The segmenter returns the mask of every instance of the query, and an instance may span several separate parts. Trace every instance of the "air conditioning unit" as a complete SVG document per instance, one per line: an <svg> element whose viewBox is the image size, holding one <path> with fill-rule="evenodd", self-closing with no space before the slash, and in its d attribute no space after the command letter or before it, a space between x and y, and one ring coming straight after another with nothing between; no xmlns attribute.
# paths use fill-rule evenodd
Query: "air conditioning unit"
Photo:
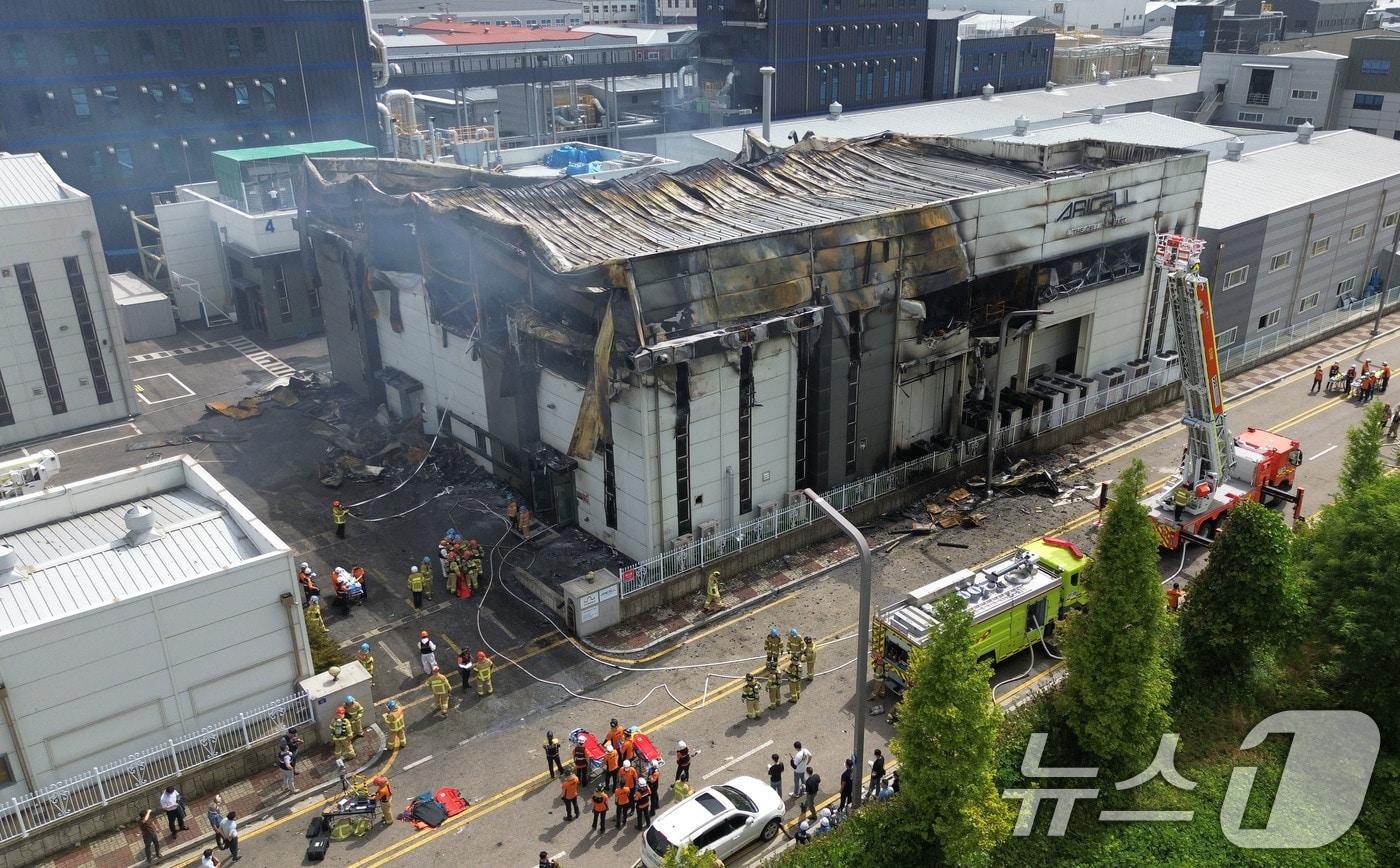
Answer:
<svg viewBox="0 0 1400 868"><path fill-rule="evenodd" d="M694 547L695 538L693 534L686 534L677 536L666 543L667 574L675 575L693 568L698 560L696 551Z"/></svg>
<svg viewBox="0 0 1400 868"><path fill-rule="evenodd" d="M704 562L708 562L717 558L723 554L724 550L723 541L720 535L720 527L717 521L698 522L695 526L695 534L702 551Z"/></svg>
<svg viewBox="0 0 1400 868"><path fill-rule="evenodd" d="M1144 358L1130 361L1123 364L1127 374L1128 395L1132 397L1140 395L1147 391L1150 380L1151 364L1150 359Z"/></svg>
<svg viewBox="0 0 1400 868"><path fill-rule="evenodd" d="M1175 350L1166 350L1155 354L1151 359L1150 369L1155 377L1155 384L1160 387L1174 382L1180 378L1181 374L1179 353Z"/></svg>
<svg viewBox="0 0 1400 868"><path fill-rule="evenodd" d="M1110 402L1117 402L1123 398L1123 387L1127 379L1127 372L1121 367L1114 366L1101 371L1093 377L1098 384L1098 399L1095 403L1095 409L1103 409Z"/></svg>
<svg viewBox="0 0 1400 868"><path fill-rule="evenodd" d="M757 529L760 537L765 538L773 536L782 531L777 524L777 517L779 510L779 504L775 501L758 504L755 519L759 523Z"/></svg>

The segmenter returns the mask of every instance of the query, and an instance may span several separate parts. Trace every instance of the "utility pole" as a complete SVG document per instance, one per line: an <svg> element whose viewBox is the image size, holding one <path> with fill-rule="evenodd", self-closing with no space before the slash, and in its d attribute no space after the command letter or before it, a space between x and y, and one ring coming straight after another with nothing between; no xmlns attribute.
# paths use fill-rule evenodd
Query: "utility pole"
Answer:
<svg viewBox="0 0 1400 868"><path fill-rule="evenodd" d="M861 806L863 790L860 777L862 773L865 729L867 712L867 669L869 658L871 611L872 554L864 535L842 514L812 489L806 488L802 493L838 525L857 547L860 564L859 590L859 608L857 634L855 694L853 707L854 721L853 755L854 759L854 777L852 789L852 806L857 809Z"/></svg>

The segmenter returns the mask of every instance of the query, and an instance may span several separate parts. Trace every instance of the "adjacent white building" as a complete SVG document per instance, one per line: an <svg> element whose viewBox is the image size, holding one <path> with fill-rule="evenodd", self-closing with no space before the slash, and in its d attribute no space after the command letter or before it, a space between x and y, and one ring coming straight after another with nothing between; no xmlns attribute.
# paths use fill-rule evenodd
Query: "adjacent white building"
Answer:
<svg viewBox="0 0 1400 868"><path fill-rule="evenodd" d="M1142 27L1145 4L1125 4L1111 0L978 0L974 3L931 4L930 9L963 7L968 11L1041 17L1066 31L1138 30Z"/></svg>
<svg viewBox="0 0 1400 868"><path fill-rule="evenodd" d="M86 194L64 183L39 154L0 154L0 447L134 415L139 409L132 386L120 318L112 296L91 200Z"/></svg>
<svg viewBox="0 0 1400 868"><path fill-rule="evenodd" d="M191 458L182 456L73 483L0 503L0 762L0 800L23 794L289 695L311 667L289 547Z"/></svg>

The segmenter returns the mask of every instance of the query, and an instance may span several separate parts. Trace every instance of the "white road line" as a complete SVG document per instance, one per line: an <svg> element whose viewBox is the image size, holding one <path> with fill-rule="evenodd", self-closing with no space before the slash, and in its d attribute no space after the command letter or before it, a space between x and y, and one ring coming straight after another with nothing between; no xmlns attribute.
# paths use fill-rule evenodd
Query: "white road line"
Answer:
<svg viewBox="0 0 1400 868"><path fill-rule="evenodd" d="M402 771L408 771L433 759L433 755L429 755L406 765L401 768Z"/></svg>
<svg viewBox="0 0 1400 868"><path fill-rule="evenodd" d="M1335 444L1310 457L1308 460L1312 461L1338 448L1338 444Z"/></svg>
<svg viewBox="0 0 1400 868"><path fill-rule="evenodd" d="M737 763L770 746L773 744L773 740L769 739L763 743L722 765L702 776L702 781L707 780L711 777L729 768Z"/></svg>
<svg viewBox="0 0 1400 868"><path fill-rule="evenodd" d="M495 617L493 613L488 612L488 616L492 623L505 634L505 635L514 645L520 645L519 640L502 624L500 620Z"/></svg>
<svg viewBox="0 0 1400 868"><path fill-rule="evenodd" d="M395 670L398 671L406 677L410 675L411 672L409 664L397 655L389 645L383 642L377 643L381 649L393 662Z"/></svg>
<svg viewBox="0 0 1400 868"><path fill-rule="evenodd" d="M139 432L136 434L132 434L80 446L65 450L60 450L55 453L58 455L68 454L86 449L118 442L138 436Z"/></svg>
<svg viewBox="0 0 1400 868"><path fill-rule="evenodd" d="M146 397L143 391L137 393L138 398L146 404L151 405L195 396L196 392L185 384L169 372L133 379L133 383L164 377L168 378L185 390L185 394L178 395L164 399L152 400Z"/></svg>

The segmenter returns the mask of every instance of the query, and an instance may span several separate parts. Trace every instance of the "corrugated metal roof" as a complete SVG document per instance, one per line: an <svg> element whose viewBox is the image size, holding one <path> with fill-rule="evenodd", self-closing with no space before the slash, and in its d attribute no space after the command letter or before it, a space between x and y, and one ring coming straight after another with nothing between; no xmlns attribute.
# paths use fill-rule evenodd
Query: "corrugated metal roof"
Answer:
<svg viewBox="0 0 1400 868"><path fill-rule="evenodd" d="M69 191L64 187L60 178L39 154L0 154L0 208L13 208L61 201L71 198Z"/></svg>
<svg viewBox="0 0 1400 868"><path fill-rule="evenodd" d="M71 615L179 583L216 570L228 568L260 554L220 505L185 487L15 533L0 540L14 549L26 578L0 587L0 634ZM138 502L154 512L157 538L134 547L125 542L124 513Z"/></svg>
<svg viewBox="0 0 1400 868"><path fill-rule="evenodd" d="M1023 115L1033 123L1092 109L1099 105L1111 107L1195 93L1200 71L1194 71L1119 79L1104 85L1096 83L1056 88L1054 92L1034 90L997 94L990 101L977 97L894 106L887 108L844 112L835 122L823 116L773 122L771 142L785 142L791 132L801 137L809 131L826 138L852 138L892 131L911 136L961 135L1012 128L1016 118ZM718 147L726 156L738 153L742 146L744 130L756 128L756 122L740 126L689 134L696 139Z"/></svg>
<svg viewBox="0 0 1400 868"><path fill-rule="evenodd" d="M1400 176L1400 142L1352 129L1325 133L1314 133L1309 144L1290 143L1245 153L1239 162L1220 160L1211 162L1207 170L1200 221L1201 227L1221 229L1388 178Z"/></svg>
<svg viewBox="0 0 1400 868"><path fill-rule="evenodd" d="M593 185L571 177L549 185L503 189L486 187L421 194L440 206L471 211L491 221L524 227L537 245L550 251L559 270L576 270L610 261L875 215L1033 183L1046 177L1007 161L976 157L932 142L896 137L846 142L809 143L748 164L714 161L672 174L630 176Z"/></svg>

